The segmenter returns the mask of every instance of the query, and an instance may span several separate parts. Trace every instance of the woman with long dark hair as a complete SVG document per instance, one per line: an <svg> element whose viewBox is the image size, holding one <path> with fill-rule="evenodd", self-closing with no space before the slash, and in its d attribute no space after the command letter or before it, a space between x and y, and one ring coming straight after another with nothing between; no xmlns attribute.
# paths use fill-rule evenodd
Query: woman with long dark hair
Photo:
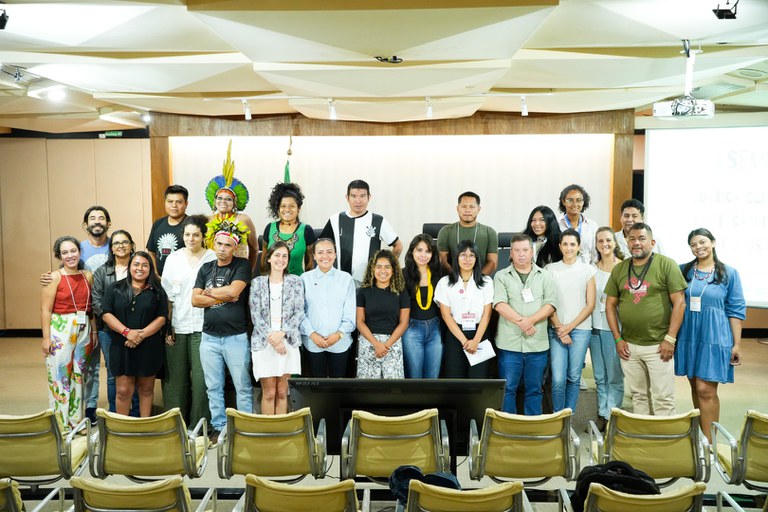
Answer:
<svg viewBox="0 0 768 512"><path fill-rule="evenodd" d="M690 383L693 405L701 411L701 428L711 443L711 423L719 420L720 405L717 390L719 383L730 383L734 381L734 366L740 365L742 360L741 347L742 322L746 316L746 307L739 275L735 269L722 263L717 257L715 236L706 228L697 228L688 235L688 244L694 256L693 260L680 266L689 287L685 290L686 310L682 325L678 334L674 359L676 375L688 377Z"/></svg>
<svg viewBox="0 0 768 512"><path fill-rule="evenodd" d="M447 327L446 339L444 344L445 360L445 378L487 378L490 367L490 361L485 361L474 366L469 365L465 352L472 354L476 353L478 345L484 338L490 321L493 298L493 283L489 276L482 276L477 247L471 240L463 240L458 243L452 266L452 273L439 280L435 293L435 299L439 304L442 317Z"/></svg>
<svg viewBox="0 0 768 512"><path fill-rule="evenodd" d="M134 390L138 388L140 417L151 416L154 394L154 383L156 376L162 373L165 365L165 354L163 328L166 324L168 312L168 300L157 275L150 255L144 251L137 251L129 258L127 278L109 285L102 301L102 319L112 331L112 343L110 351L110 369L116 380L116 409L119 414L128 415Z"/></svg>
<svg viewBox="0 0 768 512"><path fill-rule="evenodd" d="M555 213L547 206L541 205L534 208L531 212L526 223L523 233L527 235L533 240L534 246L534 260L537 266L543 268L548 264L562 260L562 255L559 248L560 236L561 231Z"/></svg>
<svg viewBox="0 0 768 512"><path fill-rule="evenodd" d="M439 378L440 369L443 349L439 323L440 312L438 304L434 299L434 290L441 277L441 267L437 248L432 237L425 234L419 234L414 237L405 256L405 266L403 270L405 286L411 298L409 325L403 336L405 378Z"/></svg>
<svg viewBox="0 0 768 512"><path fill-rule="evenodd" d="M299 216L303 204L304 196L298 184L280 182L273 187L268 200L268 211L270 216L277 221L268 223L263 232L262 260L261 265L263 270L266 266L266 257L267 249L280 240L286 244L290 253L288 273L299 276L307 269L312 269L313 245L316 240L314 230L311 226L300 221Z"/></svg>

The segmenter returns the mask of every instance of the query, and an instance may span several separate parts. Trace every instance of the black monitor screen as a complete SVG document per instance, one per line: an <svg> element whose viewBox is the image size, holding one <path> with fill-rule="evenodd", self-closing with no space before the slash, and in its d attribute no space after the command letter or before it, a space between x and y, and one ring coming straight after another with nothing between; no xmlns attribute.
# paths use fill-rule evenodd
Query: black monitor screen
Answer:
<svg viewBox="0 0 768 512"><path fill-rule="evenodd" d="M316 429L321 417L326 419L328 454L339 454L341 437L353 410L362 410L381 415L402 415L429 408L438 408L441 419L446 420L449 434L452 456L467 454L469 424L471 419L475 419L481 429L486 408L500 409L502 405L505 381L500 379L356 379L291 378L289 382L290 398L294 410L304 407L310 407Z"/></svg>

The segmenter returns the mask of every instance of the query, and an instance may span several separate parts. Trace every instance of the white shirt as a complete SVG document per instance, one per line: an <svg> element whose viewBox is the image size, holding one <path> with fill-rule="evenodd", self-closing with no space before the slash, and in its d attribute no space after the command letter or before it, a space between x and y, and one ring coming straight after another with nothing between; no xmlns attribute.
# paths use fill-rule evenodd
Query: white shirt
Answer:
<svg viewBox="0 0 768 512"><path fill-rule="evenodd" d="M347 211L339 213L354 220L354 229L352 233L341 233L339 226L339 214L332 216L330 220L333 231L339 259L337 268L342 268L341 253L341 237L352 237L353 247L352 251L351 274L358 284L362 282L369 259L374 255L370 253L370 241L372 237L378 238L387 245L393 245L398 237L395 231L385 218L383 217L379 233L373 227L373 214L369 211L358 217L354 217Z"/></svg>
<svg viewBox="0 0 768 512"><path fill-rule="evenodd" d="M463 282L460 281L451 286L449 283L449 276L444 276L438 283L434 293L434 300L440 304L450 307L452 316L458 325L462 327L462 315L466 313L474 314L475 320L478 325L482 317L485 305L492 303L494 292L493 283L490 277L483 275L483 282L485 283L482 288L478 288L473 279L468 282L466 291L463 287Z"/></svg>
<svg viewBox="0 0 768 512"><path fill-rule="evenodd" d="M599 227L595 221L588 218L582 214L581 221L578 226L570 226L564 213L559 219L558 223L561 231L571 228L575 229L580 235L580 247L579 260L587 264L597 261L596 242L596 234Z"/></svg>
<svg viewBox="0 0 768 512"><path fill-rule="evenodd" d="M592 324L593 328L606 331L610 330L607 320L605 311L606 305L606 296L604 292L607 283L610 277L610 273L599 269L595 266L596 272L595 276L596 292L596 304L592 316Z"/></svg>
<svg viewBox="0 0 768 512"><path fill-rule="evenodd" d="M584 308L586 304L587 283L593 278L596 272L595 267L578 260L569 266L562 261L549 264L545 268L553 273L556 293L556 309L557 315L562 324L567 324L573 321ZM592 326L591 316L590 315L575 328L591 330Z"/></svg>
<svg viewBox="0 0 768 512"><path fill-rule="evenodd" d="M172 325L176 333L183 334L190 334L196 332L202 332L204 308L193 307L191 303L192 293L199 269L204 263L215 260L216 256L214 251L207 248L195 267L191 265L183 247L170 254L166 260L162 277L162 285L168 297L169 301L173 302L172 313Z"/></svg>

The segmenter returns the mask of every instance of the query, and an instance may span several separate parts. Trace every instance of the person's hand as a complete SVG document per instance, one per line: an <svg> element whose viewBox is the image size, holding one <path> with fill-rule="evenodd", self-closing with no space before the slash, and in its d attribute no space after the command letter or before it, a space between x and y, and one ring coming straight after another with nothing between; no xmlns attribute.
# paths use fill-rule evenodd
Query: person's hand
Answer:
<svg viewBox="0 0 768 512"><path fill-rule="evenodd" d="M389 347L384 343L380 342L377 341L377 342L373 344L375 351L375 355L377 358L381 358L386 356L387 355L389 351Z"/></svg>
<svg viewBox="0 0 768 512"><path fill-rule="evenodd" d="M288 352L287 351L285 344L281 341L272 345L275 351L280 355L284 355Z"/></svg>
<svg viewBox="0 0 768 512"><path fill-rule="evenodd" d="M170 328L166 334L165 341L166 345L171 346L175 345L175 332L173 328Z"/></svg>
<svg viewBox="0 0 768 512"><path fill-rule="evenodd" d="M564 324L556 328L557 336L562 339L563 337L569 335L571 331L572 333L573 327L569 324Z"/></svg>
<svg viewBox="0 0 768 512"><path fill-rule="evenodd" d="M279 343L282 343L286 337L285 332L281 331L271 331L267 337L267 342L274 347Z"/></svg>
<svg viewBox="0 0 768 512"><path fill-rule="evenodd" d="M734 366L741 365L742 361L742 356L741 351L739 345L734 345L732 349L731 354L730 364Z"/></svg>
<svg viewBox="0 0 768 512"><path fill-rule="evenodd" d="M630 351L627 342L622 339L616 342L615 346L618 354L621 359L625 360L629 360L630 355Z"/></svg>
<svg viewBox="0 0 768 512"><path fill-rule="evenodd" d="M130 330L126 337L125 346L132 348L136 348L143 340L138 330Z"/></svg>
<svg viewBox="0 0 768 512"><path fill-rule="evenodd" d="M335 332L325 337L326 347L330 347L339 341L340 341L341 337L341 336L338 331Z"/></svg>
<svg viewBox="0 0 768 512"><path fill-rule="evenodd" d="M93 349L97 349L99 345L98 332L95 328L90 331L91 344Z"/></svg>
<svg viewBox="0 0 768 512"><path fill-rule="evenodd" d="M561 342L565 345L570 345L572 344L572 340L569 334L566 334L562 336L558 335L559 338Z"/></svg>
<svg viewBox="0 0 768 512"><path fill-rule="evenodd" d="M326 338L320 336L317 332L313 332L309 337L310 339L317 347L322 348L326 348L328 347Z"/></svg>
<svg viewBox="0 0 768 512"><path fill-rule="evenodd" d="M533 336L537 332L535 327L533 325L531 328L525 331L522 332L528 336Z"/></svg>
<svg viewBox="0 0 768 512"><path fill-rule="evenodd" d="M42 287L46 287L47 286L53 281L52 274L49 270L48 272L41 274L40 279L40 283Z"/></svg>
<svg viewBox="0 0 768 512"><path fill-rule="evenodd" d="M43 338L42 340L41 347L42 353L46 356L50 355L54 353L53 346L52 342L51 342L50 338Z"/></svg>
<svg viewBox="0 0 768 512"><path fill-rule="evenodd" d="M674 354L675 346L664 339L659 345L657 351L660 355L662 361L666 362L672 359Z"/></svg>
<svg viewBox="0 0 768 512"><path fill-rule="evenodd" d="M516 322L517 326L522 330L520 331L526 332L530 330L530 329L534 327L534 325L528 317L522 317Z"/></svg>
<svg viewBox="0 0 768 512"><path fill-rule="evenodd" d="M464 350L469 353L471 354L475 354L477 352L477 348L480 342L481 341L474 338L472 339L468 339L463 346Z"/></svg>

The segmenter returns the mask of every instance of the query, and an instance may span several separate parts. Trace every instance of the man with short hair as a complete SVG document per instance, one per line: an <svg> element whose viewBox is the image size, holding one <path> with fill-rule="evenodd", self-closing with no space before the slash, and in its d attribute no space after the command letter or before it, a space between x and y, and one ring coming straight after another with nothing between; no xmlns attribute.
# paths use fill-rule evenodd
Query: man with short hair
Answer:
<svg viewBox="0 0 768 512"><path fill-rule="evenodd" d="M158 275L162 275L166 259L173 252L179 248L183 247L183 221L185 220L189 194L187 189L180 185L171 185L165 191L165 200L164 204L167 215L157 220L153 224L146 244L147 250L155 262Z"/></svg>
<svg viewBox="0 0 768 512"><path fill-rule="evenodd" d="M397 258L402 251L403 245L397 234L388 222L380 215L367 210L371 197L369 184L359 179L348 183L346 198L350 209L331 217L324 227L320 237L333 239L339 251L335 266L341 270L351 273L357 286L361 285L366 267L370 258L380 249L382 241L391 247L392 251Z"/></svg>
<svg viewBox="0 0 768 512"><path fill-rule="evenodd" d="M506 380L504 400L502 410L508 413L517 413L516 394L522 378L525 388L524 415L537 415L542 413L542 389L545 369L548 363L549 340L547 330L547 320L555 310L555 295L554 276L548 270L538 267L534 262L533 240L526 234L516 234L511 238L510 266L497 272L494 278L494 295L493 306L500 316L496 337L498 353L499 376Z"/></svg>
<svg viewBox="0 0 768 512"><path fill-rule="evenodd" d="M684 290L688 287L678 265L670 258L651 252L655 243L650 225L636 222L629 230L628 239L631 257L615 266L605 287L607 321L614 337L626 384L631 394L635 414L671 415L675 413L674 392L674 368L673 357L677 335L685 313L685 301ZM652 401L652 410L648 398L649 390Z"/></svg>
<svg viewBox="0 0 768 512"><path fill-rule="evenodd" d="M617 245L626 258L630 256L630 250L627 243L627 238L631 227L637 223L643 223L645 210L643 203L636 199L632 198L624 201L621 205L620 211L621 213L620 221L623 228L615 232L615 237ZM660 244L657 241L653 247L653 253L662 254Z"/></svg>
<svg viewBox="0 0 768 512"><path fill-rule="evenodd" d="M491 276L498 266L498 236L496 231L489 226L477 222L477 217L481 209L479 195L471 191L466 191L459 195L458 199L457 212L459 216L459 221L442 227L438 233L437 244L441 263L447 272L451 272L453 260L458 243L463 240L472 240L477 247L482 274Z"/></svg>
<svg viewBox="0 0 768 512"><path fill-rule="evenodd" d="M208 437L214 445L226 423L224 387L226 366L235 385L237 409L248 413L253 412L253 392L249 370L251 358L250 345L247 332L249 324L248 291L251 278L251 268L248 259L233 256L238 245L246 243L247 228L241 221L234 224L213 221L213 247L217 259L203 264L198 273L192 295L192 306L205 308L200 354L208 396L212 429Z"/></svg>

